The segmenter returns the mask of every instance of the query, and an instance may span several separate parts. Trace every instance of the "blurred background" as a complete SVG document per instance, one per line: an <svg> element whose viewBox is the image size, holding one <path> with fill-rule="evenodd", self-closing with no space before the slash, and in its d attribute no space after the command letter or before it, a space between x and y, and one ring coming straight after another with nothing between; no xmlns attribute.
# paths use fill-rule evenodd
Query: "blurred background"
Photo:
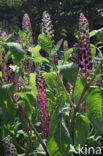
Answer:
<svg viewBox="0 0 103 156"><path fill-rule="evenodd" d="M47 10L51 16L52 22L55 32L55 40L57 41L61 38L68 41L70 48L76 41L76 36L78 28L78 23L79 15L82 11L87 18L88 18L89 22L90 31L93 30L99 29L99 28L103 27L103 0L0 0L0 31L6 31L8 35L8 33L13 32L16 34L21 27L22 23L22 18L24 14L24 13L28 13L31 20L32 27L33 31L33 37L36 39L38 35L39 33L40 35L42 15L43 11Z"/></svg>

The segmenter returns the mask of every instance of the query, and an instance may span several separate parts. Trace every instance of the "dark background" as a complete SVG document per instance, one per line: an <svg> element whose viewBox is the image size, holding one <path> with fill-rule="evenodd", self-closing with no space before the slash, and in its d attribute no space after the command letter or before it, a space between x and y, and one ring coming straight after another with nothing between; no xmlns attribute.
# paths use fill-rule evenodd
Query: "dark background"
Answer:
<svg viewBox="0 0 103 156"><path fill-rule="evenodd" d="M46 10L50 13L55 32L55 40L57 41L62 38L68 40L70 48L76 40L74 33L75 34L76 34L78 29L78 23L79 15L82 11L86 17L87 17L89 21L90 31L96 29L103 27L103 0L0 0L0 21L2 21L4 19L8 21L8 23L9 27L17 24L21 29L22 18L24 14L24 13L28 13L30 17L32 25L33 33L33 37L37 38L37 37L40 32L41 28L40 28L42 16L43 11ZM18 22L11 20L15 17L16 18Z"/></svg>

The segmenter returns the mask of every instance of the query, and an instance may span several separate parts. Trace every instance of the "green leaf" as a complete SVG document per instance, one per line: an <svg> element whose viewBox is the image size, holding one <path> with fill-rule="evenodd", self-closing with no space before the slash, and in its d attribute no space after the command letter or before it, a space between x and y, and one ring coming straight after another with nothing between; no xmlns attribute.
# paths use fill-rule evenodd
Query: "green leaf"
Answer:
<svg viewBox="0 0 103 156"><path fill-rule="evenodd" d="M60 153L64 156L67 156L68 151L69 147L69 146L72 142L70 135L65 123L64 119L62 118L57 127L56 130L54 137L55 140L59 148Z"/></svg>
<svg viewBox="0 0 103 156"><path fill-rule="evenodd" d="M8 51L4 59L5 59L5 65L7 62L11 57L12 53L9 51Z"/></svg>
<svg viewBox="0 0 103 156"><path fill-rule="evenodd" d="M52 137L48 143L47 146L48 151L51 156L55 156L53 155L57 156L61 156L63 155L59 152L59 148L56 142L55 141L53 135Z"/></svg>
<svg viewBox="0 0 103 156"><path fill-rule="evenodd" d="M103 28L96 30L95 33L96 37L100 40L99 41L103 42Z"/></svg>
<svg viewBox="0 0 103 156"><path fill-rule="evenodd" d="M32 57L36 58L34 57L40 57L39 50L40 52L41 47L38 45L36 46L31 49L32 53Z"/></svg>
<svg viewBox="0 0 103 156"><path fill-rule="evenodd" d="M18 67L20 66L15 65L11 65L9 66L12 70L13 71L17 73L18 73L20 68Z"/></svg>
<svg viewBox="0 0 103 156"><path fill-rule="evenodd" d="M20 37L23 41L23 46L26 47L24 46L29 46L29 40L28 35L24 32L20 30L19 31L18 33Z"/></svg>
<svg viewBox="0 0 103 156"><path fill-rule="evenodd" d="M63 39L59 40L61 41L58 41L56 45L55 44L53 48L52 48L50 56L51 56L53 59L55 55L60 48L63 41Z"/></svg>
<svg viewBox="0 0 103 156"><path fill-rule="evenodd" d="M103 134L103 99L101 93L99 89L93 89L89 94L86 101L86 113L91 122L96 129Z"/></svg>
<svg viewBox="0 0 103 156"><path fill-rule="evenodd" d="M37 57L36 57L32 60L34 60L34 63L38 63L43 64L41 63L45 62L49 63L49 60L41 56Z"/></svg>
<svg viewBox="0 0 103 156"><path fill-rule="evenodd" d="M12 84L8 84L6 85L0 86L0 102L2 102L6 100L7 100L8 96L10 96L12 94L13 90L13 85Z"/></svg>
<svg viewBox="0 0 103 156"><path fill-rule="evenodd" d="M51 119L49 132L48 145L47 143L48 150L50 154L50 155L63 156L61 155L66 156L68 151L69 145L72 141L69 133L63 118L63 116L67 110L67 108L62 108L64 109L57 110L52 114Z"/></svg>
<svg viewBox="0 0 103 156"><path fill-rule="evenodd" d="M25 52L19 44L17 43L12 42L9 42L5 44L9 47L9 49L16 59L19 61L24 57Z"/></svg>
<svg viewBox="0 0 103 156"><path fill-rule="evenodd" d="M23 104L24 109L26 114L27 114L29 119L31 119L32 113L32 104L33 100L31 99L33 99L33 95L31 93L25 92L27 93L23 92L18 93L16 94L19 95L22 100L18 101L20 102L18 103L22 105ZM31 100L32 100L32 101L31 102Z"/></svg>
<svg viewBox="0 0 103 156"><path fill-rule="evenodd" d="M47 72L45 73L44 74L45 80L48 87L51 88L55 86L56 80L55 82L56 78L56 74L53 72Z"/></svg>
<svg viewBox="0 0 103 156"><path fill-rule="evenodd" d="M76 104L79 99L82 92L84 88L82 81L80 78L78 78L75 85L74 92L73 97L74 95L74 101Z"/></svg>
<svg viewBox="0 0 103 156"><path fill-rule="evenodd" d="M49 37L43 34L40 34L38 38L38 43L44 51L45 51L49 54L50 54L52 46L52 42Z"/></svg>
<svg viewBox="0 0 103 156"><path fill-rule="evenodd" d="M72 63L64 65L58 66L59 70L60 68L60 73L63 74L63 78L67 81L68 81L73 85L77 77L78 71L78 66L76 64Z"/></svg>
<svg viewBox="0 0 103 156"><path fill-rule="evenodd" d="M90 123L87 117L80 114L79 113L76 117L76 119L74 127L74 145L78 146L80 144L82 148L85 144L88 136L88 135L90 127Z"/></svg>
<svg viewBox="0 0 103 156"><path fill-rule="evenodd" d="M89 35L90 38L94 36L95 36L96 31L94 30L90 32Z"/></svg>
<svg viewBox="0 0 103 156"><path fill-rule="evenodd" d="M68 61L68 60L70 56L73 51L73 48L70 48L69 50L64 53L64 61Z"/></svg>
<svg viewBox="0 0 103 156"><path fill-rule="evenodd" d="M14 89L13 85L12 84L8 84L6 85L0 86L0 105L2 109L3 113L0 117L1 119L1 121L3 125L13 121L14 119L14 118L16 111L16 106L13 101L11 96L12 96Z"/></svg>
<svg viewBox="0 0 103 156"><path fill-rule="evenodd" d="M92 60L95 56L96 54L96 46L92 44L90 44L91 52L92 56Z"/></svg>

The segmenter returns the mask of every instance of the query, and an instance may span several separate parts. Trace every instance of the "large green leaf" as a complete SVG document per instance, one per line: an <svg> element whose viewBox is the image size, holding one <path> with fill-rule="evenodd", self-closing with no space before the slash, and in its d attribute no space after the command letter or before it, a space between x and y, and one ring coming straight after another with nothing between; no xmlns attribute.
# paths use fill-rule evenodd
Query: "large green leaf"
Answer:
<svg viewBox="0 0 103 156"><path fill-rule="evenodd" d="M93 89L89 94L86 101L86 113L91 122L94 126L99 132L103 133L103 99L101 93L99 89Z"/></svg>
<svg viewBox="0 0 103 156"><path fill-rule="evenodd" d="M35 48L34 46L31 50L32 52L32 57L36 58L34 57L40 57L40 56L39 52L41 48L38 44Z"/></svg>
<svg viewBox="0 0 103 156"><path fill-rule="evenodd" d="M60 68L60 73L63 74L64 79L67 81L68 81L73 85L77 77L78 71L78 66L76 64L72 63L64 65L62 65L58 66L59 70Z"/></svg>
<svg viewBox="0 0 103 156"><path fill-rule="evenodd" d="M92 44L90 45L91 49L92 59L95 57L96 53L96 46Z"/></svg>
<svg viewBox="0 0 103 156"><path fill-rule="evenodd" d="M62 39L58 42L57 43L53 48L52 48L50 56L51 56L53 59L55 55L60 48L63 41L63 39Z"/></svg>
<svg viewBox="0 0 103 156"><path fill-rule="evenodd" d="M90 127L90 123L87 117L80 114L79 113L76 117L76 119L74 129L74 145L78 146L80 143L81 146L85 145L88 135Z"/></svg>
<svg viewBox="0 0 103 156"><path fill-rule="evenodd" d="M95 34L96 36L99 40L99 41L103 42L103 28L97 30L95 30Z"/></svg>
<svg viewBox="0 0 103 156"><path fill-rule="evenodd" d="M47 145L48 153L49 151L50 156L55 156L53 155L58 156L62 156L62 155L59 150L59 148L55 140L54 141L54 136L52 136Z"/></svg>
<svg viewBox="0 0 103 156"><path fill-rule="evenodd" d="M58 122L60 123L58 123L54 137L55 140L59 148L60 153L64 156L67 156L68 151L69 147L72 142L70 135L65 123L64 119L62 117L61 121Z"/></svg>
<svg viewBox="0 0 103 156"><path fill-rule="evenodd" d="M46 52L50 54L52 46L52 43L49 37L43 34L40 34L38 38L38 43L41 47L42 49L46 51Z"/></svg>
<svg viewBox="0 0 103 156"><path fill-rule="evenodd" d="M64 61L68 61L68 60L70 56L73 51L73 48L70 48L69 50L64 53Z"/></svg>
<svg viewBox="0 0 103 156"><path fill-rule="evenodd" d="M9 49L16 59L19 61L24 57L25 52L19 44L17 43L12 42L9 42L5 44L9 47Z"/></svg>
<svg viewBox="0 0 103 156"><path fill-rule="evenodd" d="M95 36L96 30L92 30L89 34L89 37L91 37Z"/></svg>
<svg viewBox="0 0 103 156"><path fill-rule="evenodd" d="M66 156L68 152L69 146L72 142L69 132L66 126L65 122L63 118L64 114L64 113L68 110L64 108L61 110L59 110L53 113L51 117L50 128L49 132L48 145L47 143L48 150L51 156L55 155L58 156L58 155L60 156L64 155L62 156Z"/></svg>
<svg viewBox="0 0 103 156"><path fill-rule="evenodd" d="M78 78L75 85L73 97L74 97L74 101L76 104L79 99L84 87L81 79L79 78Z"/></svg>
<svg viewBox="0 0 103 156"><path fill-rule="evenodd" d="M21 92L16 94L19 95L22 100L19 101L19 104L22 105L23 105L25 112L27 115L29 119L31 119L32 113L32 107L33 105L32 104L35 99L34 100L35 97L29 92L24 93L26 92Z"/></svg>
<svg viewBox="0 0 103 156"><path fill-rule="evenodd" d="M14 89L12 84L8 84L6 85L0 86L0 105L1 109L0 116L1 122L4 124L11 122L13 119L14 121L14 117L16 112L16 106L14 102L13 101L11 95L12 97L13 91Z"/></svg>
<svg viewBox="0 0 103 156"><path fill-rule="evenodd" d="M47 85L49 89L55 87L56 79L56 74L53 72L45 72L44 75L46 82Z"/></svg>
<svg viewBox="0 0 103 156"><path fill-rule="evenodd" d="M8 84L6 85L0 86L0 101L1 103L6 100L7 100L8 96L10 96L12 93L13 89L13 85L12 84Z"/></svg>

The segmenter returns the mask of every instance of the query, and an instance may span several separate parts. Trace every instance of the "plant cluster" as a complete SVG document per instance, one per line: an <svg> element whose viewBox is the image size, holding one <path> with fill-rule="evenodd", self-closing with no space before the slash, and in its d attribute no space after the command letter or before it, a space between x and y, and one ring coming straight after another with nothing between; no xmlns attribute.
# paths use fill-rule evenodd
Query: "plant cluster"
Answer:
<svg viewBox="0 0 103 156"><path fill-rule="evenodd" d="M28 14L25 14L22 21L22 29L18 33L18 40L12 43L12 35L6 35L5 32L0 35L0 120L0 156L14 156L18 155L37 156L47 155L48 156L68 156L66 155L74 156L75 154L79 155L85 153L87 155L95 153L100 155L103 151L102 147L103 143L103 95L102 81L103 76L102 72L103 64L103 58L101 50L102 47L97 47L98 43L94 45L90 43L90 38L95 35L99 39L102 44L103 38L101 37L102 29L90 32L87 18L81 12L79 20L78 40L73 48L69 48L67 42L62 39L56 43L55 40L52 22L48 11L43 11L42 28L42 33L38 36L37 45L34 46L30 19ZM61 46L63 49L63 55L58 60ZM48 57L43 57L40 52L42 50L46 53ZM96 56L96 49L100 53ZM89 150L93 147L91 151Z"/></svg>

